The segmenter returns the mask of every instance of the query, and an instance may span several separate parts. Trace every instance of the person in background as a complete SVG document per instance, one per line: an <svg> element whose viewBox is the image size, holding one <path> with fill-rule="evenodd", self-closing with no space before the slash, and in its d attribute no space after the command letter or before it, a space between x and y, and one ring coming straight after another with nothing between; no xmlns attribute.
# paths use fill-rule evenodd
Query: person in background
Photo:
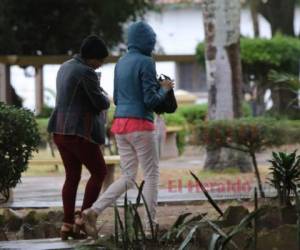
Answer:
<svg viewBox="0 0 300 250"><path fill-rule="evenodd" d="M153 111L155 107L163 102L167 92L174 87L174 83L169 80L163 80L160 84L157 82L155 64L151 54L154 49L156 41L156 35L152 28L145 22L136 22L129 27L128 34L128 51L116 64L114 76L114 102L116 106L112 128L112 132L115 134L117 145L121 160L121 168L122 176L112 184L108 188L93 205L90 209L83 211L83 217L85 222L96 229L96 220L98 215L128 189L135 186L135 181L137 174L139 163L142 168L144 176L145 182L143 193L151 215L152 222L155 223L159 178L159 171L157 145L157 140L155 136L154 117ZM149 227L149 221L146 221L146 227Z"/></svg>
<svg viewBox="0 0 300 250"><path fill-rule="evenodd" d="M108 55L108 50L103 40L96 36L92 35L84 39L81 46L79 55L75 55L72 59L62 64L57 74L56 85L56 92L57 92L55 108L50 118L48 126L48 131L53 134L54 141L60 153L64 166L66 176L62 191L62 195L64 214L63 224L61 228L61 239L66 241L69 237L76 238L84 238L85 234L81 231L85 229L81 219L81 212L75 213L75 203L77 190L81 177L82 165L85 165L91 175L86 186L81 210L89 208L97 199L101 189L102 183L106 174L106 167L104 159L99 146L104 143L105 135L103 111L109 108L110 105L108 97L104 94L96 74L95 70L101 66Z"/></svg>

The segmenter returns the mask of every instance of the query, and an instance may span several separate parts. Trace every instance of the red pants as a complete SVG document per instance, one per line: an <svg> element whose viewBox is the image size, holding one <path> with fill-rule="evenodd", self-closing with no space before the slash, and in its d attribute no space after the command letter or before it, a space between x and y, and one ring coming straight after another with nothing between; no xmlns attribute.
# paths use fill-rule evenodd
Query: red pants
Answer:
<svg viewBox="0 0 300 250"><path fill-rule="evenodd" d="M91 174L90 178L87 183L85 190L83 202L81 210L91 207L98 197L101 190L102 183L107 173L105 162L102 154L99 145L92 143L81 137L73 135L64 135L54 134L54 141L58 148L65 168L66 177L62 192L62 196L64 211L64 223L74 223L74 216L76 196L79 183L81 178L82 164L84 164Z"/></svg>

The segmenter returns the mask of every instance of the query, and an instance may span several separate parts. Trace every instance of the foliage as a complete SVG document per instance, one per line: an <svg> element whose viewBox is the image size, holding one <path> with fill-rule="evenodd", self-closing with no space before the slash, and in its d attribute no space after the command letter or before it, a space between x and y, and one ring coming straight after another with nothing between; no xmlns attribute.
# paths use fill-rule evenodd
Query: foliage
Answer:
<svg viewBox="0 0 300 250"><path fill-rule="evenodd" d="M48 106L44 106L42 109L41 113L36 116L38 118L49 118L51 116L53 109L53 108Z"/></svg>
<svg viewBox="0 0 300 250"><path fill-rule="evenodd" d="M192 104L190 105L186 105L178 107L176 114L178 114L184 117L188 125L195 125L200 122L206 120L208 112L208 105L206 104ZM242 106L243 116L246 117L251 116L251 108L248 103L244 102L243 102Z"/></svg>
<svg viewBox="0 0 300 250"><path fill-rule="evenodd" d="M271 39L261 38L242 38L240 43L241 51L241 58L244 71L249 74L259 74L268 73L271 69L293 74L297 74L299 65L300 51L300 39L278 35ZM200 43L197 47L196 52L197 59L199 63L203 64L205 63L204 48L204 43Z"/></svg>
<svg viewBox="0 0 300 250"><path fill-rule="evenodd" d="M208 108L207 104L194 104L192 105L186 105L178 107L177 112L179 114L183 116L186 120L188 124L193 124L198 123L196 122L200 120L204 121L205 120L207 116Z"/></svg>
<svg viewBox="0 0 300 250"><path fill-rule="evenodd" d="M300 83L299 79L296 75L285 73L278 72L274 70L270 70L268 75L268 79L272 82L273 88L273 92L277 94L281 99L287 101L282 101L273 103L273 108L268 112L273 116L279 116L288 118L293 119L300 119L300 110L298 98L298 92L300 89Z"/></svg>
<svg viewBox="0 0 300 250"><path fill-rule="evenodd" d="M209 202L212 206L217 212L221 216L225 215L224 214L222 210L221 209L210 195L208 191L207 191L205 187L199 179L194 173L190 171L190 173L197 183L208 200Z"/></svg>
<svg viewBox="0 0 300 250"><path fill-rule="evenodd" d="M39 136L40 134L40 143L44 145L49 141L50 136L47 130L48 122L49 119L47 118L36 118L36 122L38 126Z"/></svg>
<svg viewBox="0 0 300 250"><path fill-rule="evenodd" d="M20 109L0 103L0 192L7 200L9 197L9 189L15 187L20 180L22 172L24 172L27 168L27 161L31 158L32 152L36 150L40 139L37 125L33 113L26 109Z"/></svg>
<svg viewBox="0 0 300 250"><path fill-rule="evenodd" d="M252 160L253 165L261 197L265 197L264 192L262 188L262 184L256 158L256 153L270 146L277 146L289 143L300 143L300 122L276 121L275 119L251 118L242 118L244 119L214 121L204 122L198 126L198 136L200 144L203 144L210 148L217 148L226 147L248 153Z"/></svg>
<svg viewBox="0 0 300 250"><path fill-rule="evenodd" d="M261 208L250 213L243 218L238 225L237 225L228 233L227 233L220 228L217 224L209 220L204 219L214 230L217 233L213 235L209 249L210 250L222 250L227 249L226 246L230 243L234 248L235 249L240 249L235 243L233 240L233 237L244 231L246 228L250 226L252 221L254 220L258 217L265 213L265 209Z"/></svg>
<svg viewBox="0 0 300 250"><path fill-rule="evenodd" d="M296 191L297 186L300 182L300 155L296 156L296 150L292 153L288 153L280 152L279 153L273 152L273 159L269 161L272 165L270 168L271 172L271 176L270 181L277 191L279 196L279 200L281 205L290 206L291 204L290 195L295 189Z"/></svg>
<svg viewBox="0 0 300 250"><path fill-rule="evenodd" d="M286 73L281 73L274 70L270 70L268 77L274 84L278 86L278 88L286 88L292 91L298 91L300 88L300 83L299 78L295 75L290 74ZM281 85L285 84L284 85L284 86Z"/></svg>
<svg viewBox="0 0 300 250"><path fill-rule="evenodd" d="M297 73L298 71L300 52L300 41L296 38L288 37L277 35L271 39L259 38L252 39L248 38L241 38L241 57L243 66L249 68L249 70L255 72L265 70L269 71L271 69L277 70L289 73Z"/></svg>
<svg viewBox="0 0 300 250"><path fill-rule="evenodd" d="M138 207L139 207L142 200L146 210L147 218L150 224L151 232L151 242L157 244L158 244L157 235L158 228L154 227L148 207L144 197L142 193L144 184L144 180L139 187L136 183L138 189L138 193L135 204L132 204L129 200L128 202L127 192L125 193L124 202L124 217L122 222L118 208L115 205L115 241L116 247L122 246L123 249L138 249L145 244L146 240L146 235L145 230L143 227L141 217L138 211Z"/></svg>
<svg viewBox="0 0 300 250"><path fill-rule="evenodd" d="M72 2L68 0L43 0L42 4L36 0L25 0L21 1L15 0L1 0L0 9L0 31L1 35L0 42L0 54L22 54L26 55L47 54L64 54L77 52L81 42L84 37L92 33L101 35L110 46L115 45L122 40L122 29L123 25L126 21L135 19L139 16L143 15L150 6L149 1L143 0L125 0L121 1L101 0L89 0L85 1L79 0L73 0Z"/></svg>
<svg viewBox="0 0 300 250"><path fill-rule="evenodd" d="M232 145L236 145L240 150L248 152L249 151L257 152L272 146L278 146L291 143L300 143L300 131L298 131L300 127L300 121L278 120L270 118L241 118L243 119L228 120L224 120L204 122L199 125L198 128L199 143L214 148L222 147Z"/></svg>

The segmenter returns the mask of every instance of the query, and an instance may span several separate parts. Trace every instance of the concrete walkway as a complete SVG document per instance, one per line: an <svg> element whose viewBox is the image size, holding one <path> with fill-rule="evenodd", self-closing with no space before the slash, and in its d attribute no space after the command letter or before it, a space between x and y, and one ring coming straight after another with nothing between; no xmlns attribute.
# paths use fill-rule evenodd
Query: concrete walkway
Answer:
<svg viewBox="0 0 300 250"><path fill-rule="evenodd" d="M2 205L2 207L21 208L37 208L58 207L62 207L61 192L64 180L64 176L40 176L36 177L23 177L21 183L13 190L13 201ZM182 188L178 183L174 182L169 188L159 189L158 200L159 204L170 203L180 203L206 200L206 198L194 181L191 186L185 185ZM244 199L253 197L253 190L256 185L254 177L253 182L249 183L238 182L232 183L212 184L212 186L208 186L207 189L213 198L217 200ZM77 201L76 205L80 207L83 197L84 188L80 188L77 195ZM128 198L133 202L135 201L137 194L137 189L128 190ZM269 186L264 187L267 196L271 197L275 195L275 190ZM117 202L118 206L123 204L123 197L120 197ZM192 166L185 161L184 165ZM172 165L169 161L167 165ZM83 178L88 178L88 176L84 176Z"/></svg>
<svg viewBox="0 0 300 250"><path fill-rule="evenodd" d="M63 174L58 176L46 176L22 177L22 182L13 190L13 201L0 206L4 207L19 208L37 208L58 207L62 207L61 192L64 180ZM197 201L206 200L206 198L203 194L200 189L195 186L186 187L188 186L179 187L178 183L174 183L174 187L166 189L159 189L158 202L160 203ZM234 188L227 185L228 186L224 187L216 186L206 187L214 199L223 200L232 199L253 198L253 190L256 185L254 177L252 182L243 187L244 183L236 183ZM191 169L196 170L201 169L204 163L204 155L198 154L200 155L186 156L168 160L164 160L160 162L160 167L164 172L172 171L172 169ZM82 187L78 189L77 200L77 206L81 206L84 191ZM267 158L266 154L258 154L258 163L261 165L266 165ZM134 202L137 195L137 190L129 190L128 193L129 199ZM265 190L267 196L273 196L275 190L266 185ZM117 202L117 204L123 204L123 198L121 197ZM89 175L83 175L82 180L89 178ZM177 178L184 178L184 176L180 176Z"/></svg>
<svg viewBox="0 0 300 250"><path fill-rule="evenodd" d="M29 240L7 241L1 241L0 244L0 249L11 250L42 250L73 249L80 249L80 246L90 246L94 244L94 240L71 240L64 242L59 238L52 238L50 239ZM103 250L108 248L97 246L97 250Z"/></svg>

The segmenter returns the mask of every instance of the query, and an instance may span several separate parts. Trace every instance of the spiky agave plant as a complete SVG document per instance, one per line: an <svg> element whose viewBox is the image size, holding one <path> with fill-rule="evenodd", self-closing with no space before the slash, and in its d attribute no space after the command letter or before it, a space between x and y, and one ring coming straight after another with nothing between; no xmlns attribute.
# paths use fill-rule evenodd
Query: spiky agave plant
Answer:
<svg viewBox="0 0 300 250"><path fill-rule="evenodd" d="M139 249L140 245L145 243L145 232L142 223L141 217L138 211L139 206L141 201L142 192L144 184L144 180L139 187L138 185L138 195L135 204L133 204L128 200L127 191L126 191L124 199L124 217L122 222L118 208L116 206L114 207L115 217L115 244L118 248L121 245L124 250L131 249Z"/></svg>
<svg viewBox="0 0 300 250"><path fill-rule="evenodd" d="M242 232L246 228L251 225L252 221L253 221L266 212L264 208L260 208L258 209L253 211L243 218L240 223L233 228L230 232L226 233L223 229L213 222L204 218L205 221L212 227L215 232L212 237L209 248L209 250L223 250L228 248L226 248L229 244L235 249L241 249L233 240L234 236L235 236Z"/></svg>
<svg viewBox="0 0 300 250"><path fill-rule="evenodd" d="M271 178L269 178L270 183L274 186L277 191L279 198L280 205L291 206L291 201L290 194L297 188L297 184L299 184L300 180L300 155L296 155L296 149L293 153L275 152L272 153L273 159L268 161L273 165L270 167L271 173Z"/></svg>

